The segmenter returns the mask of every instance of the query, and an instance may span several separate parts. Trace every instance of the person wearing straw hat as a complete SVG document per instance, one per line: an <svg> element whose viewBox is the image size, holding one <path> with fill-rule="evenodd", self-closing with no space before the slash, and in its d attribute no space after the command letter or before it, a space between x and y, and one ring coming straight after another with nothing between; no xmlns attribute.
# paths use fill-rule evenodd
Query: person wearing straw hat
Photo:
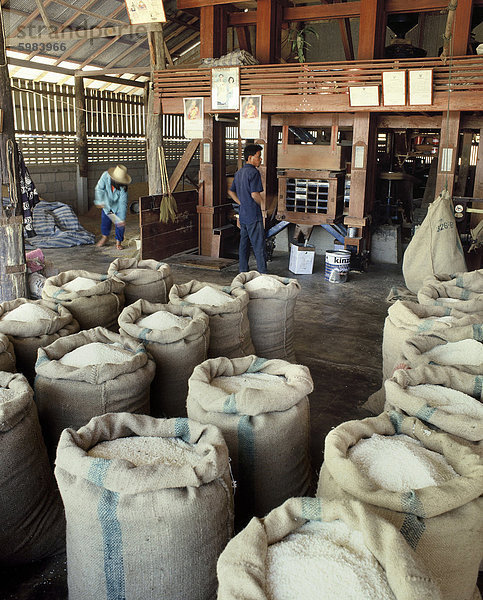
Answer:
<svg viewBox="0 0 483 600"><path fill-rule="evenodd" d="M104 245L108 239L113 222L115 225L116 249L122 249L122 242L124 237L128 198L127 190L127 186L131 183L132 179L124 165L118 165L110 168L101 175L95 188L95 198L94 202L97 206L102 207L101 220L101 239L97 242L96 246L100 247Z"/></svg>

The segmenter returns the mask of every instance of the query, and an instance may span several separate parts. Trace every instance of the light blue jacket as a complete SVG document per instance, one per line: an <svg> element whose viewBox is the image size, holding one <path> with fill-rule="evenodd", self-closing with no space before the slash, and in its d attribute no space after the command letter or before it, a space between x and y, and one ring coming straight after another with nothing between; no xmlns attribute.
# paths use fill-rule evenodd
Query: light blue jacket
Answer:
<svg viewBox="0 0 483 600"><path fill-rule="evenodd" d="M103 211L107 214L112 211L121 221L125 221L126 217L128 198L127 189L124 187L120 189L116 189L112 190L111 182L111 178L107 170L101 176L95 188L95 195L94 204L103 206Z"/></svg>

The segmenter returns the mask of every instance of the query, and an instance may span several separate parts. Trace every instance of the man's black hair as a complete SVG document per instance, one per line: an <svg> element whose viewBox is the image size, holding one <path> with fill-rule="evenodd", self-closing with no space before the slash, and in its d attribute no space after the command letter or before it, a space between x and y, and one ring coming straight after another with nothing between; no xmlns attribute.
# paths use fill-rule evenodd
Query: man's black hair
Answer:
<svg viewBox="0 0 483 600"><path fill-rule="evenodd" d="M247 144L244 149L244 158L245 162L247 161L249 157L255 155L258 151L262 151L262 146L261 146L257 144Z"/></svg>

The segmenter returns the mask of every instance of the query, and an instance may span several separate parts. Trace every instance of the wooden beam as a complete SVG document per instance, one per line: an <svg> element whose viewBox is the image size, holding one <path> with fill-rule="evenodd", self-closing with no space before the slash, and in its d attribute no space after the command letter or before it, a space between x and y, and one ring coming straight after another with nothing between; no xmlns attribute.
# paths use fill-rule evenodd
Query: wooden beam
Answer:
<svg viewBox="0 0 483 600"><path fill-rule="evenodd" d="M51 28L51 24L48 17L44 7L42 3L42 0L35 0L38 10L44 23L47 28Z"/></svg>
<svg viewBox="0 0 483 600"><path fill-rule="evenodd" d="M72 4L64 0L54 0L55 3L68 8L75 11L79 14L84 14L96 18L100 20L106 20L123 25L127 25L126 21L121 20L113 18L109 18L105 16L80 7L73 7Z"/></svg>
<svg viewBox="0 0 483 600"><path fill-rule="evenodd" d="M459 167L457 180L454 187L454 196L466 196L466 187L470 162L470 158L472 146L473 132L464 132L462 137L463 137L461 148L461 161Z"/></svg>
<svg viewBox="0 0 483 600"><path fill-rule="evenodd" d="M21 16L25 17L20 24L14 29L10 33L11 35L15 35L19 32L24 29L34 20L40 15L38 8L31 13L30 14L26 12L21 11ZM11 12L12 14L16 14L16 12L13 12L12 9L2 8L3 12L6 13ZM45 5L44 3L44 8L50 4L54 0L46 0ZM3 1L2 6L3 8Z"/></svg>
<svg viewBox="0 0 483 600"><path fill-rule="evenodd" d="M435 193L436 197L442 190L447 188L452 196L455 177L459 139L460 121L460 111L450 111L448 117L443 115L441 127L438 162L438 167ZM448 152L452 157L448 161Z"/></svg>
<svg viewBox="0 0 483 600"><path fill-rule="evenodd" d="M146 158L148 178L149 195L158 194L162 193L161 180L161 168L159 160L159 149L162 145L163 136L162 121L162 115L156 113L154 109L155 97L154 91L145 86L148 94L147 100L146 133ZM165 43L163 30L148 33L148 39L150 54L151 78L152 79L154 71L166 69Z"/></svg>
<svg viewBox="0 0 483 600"><path fill-rule="evenodd" d="M250 32L248 26L241 26L235 28L238 40L239 48L248 52L252 54L251 44L250 39Z"/></svg>
<svg viewBox="0 0 483 600"><path fill-rule="evenodd" d="M358 59L361 60L381 58L385 41L385 25L384 0L361 0L360 7L360 23L358 53Z"/></svg>
<svg viewBox="0 0 483 600"><path fill-rule="evenodd" d="M88 174L88 148L86 126L86 107L84 81L82 77L76 76L75 79L75 106L76 128L76 143L79 172L79 176L87 178Z"/></svg>
<svg viewBox="0 0 483 600"><path fill-rule="evenodd" d="M200 58L217 58L226 53L227 43L227 16L224 6L206 6L201 8L200 13Z"/></svg>
<svg viewBox="0 0 483 600"><path fill-rule="evenodd" d="M278 0L257 0L256 46L256 57L261 64L265 64L278 63L280 59L281 31L281 7Z"/></svg>
<svg viewBox="0 0 483 600"><path fill-rule="evenodd" d="M464 55L468 54L468 45L470 37L472 12L472 0L459 0L455 11L455 15L453 33L453 42L452 44L453 56Z"/></svg>
<svg viewBox="0 0 483 600"><path fill-rule="evenodd" d="M176 167L173 172L169 180L169 185L171 190L174 191L184 173L196 151L200 144L200 139L192 139L189 143Z"/></svg>
<svg viewBox="0 0 483 600"><path fill-rule="evenodd" d="M345 59L349 61L354 60L354 52L352 40L350 21L348 17L343 19L338 19L338 22L342 40L344 51Z"/></svg>
<svg viewBox="0 0 483 600"><path fill-rule="evenodd" d="M115 75L119 74L121 75L127 73L141 75L145 75L149 76L150 72L150 66L134 67L127 66L120 68L108 68L92 71L97 75ZM80 75L84 77L86 76L86 71L80 70L76 70L75 73L76 76Z"/></svg>

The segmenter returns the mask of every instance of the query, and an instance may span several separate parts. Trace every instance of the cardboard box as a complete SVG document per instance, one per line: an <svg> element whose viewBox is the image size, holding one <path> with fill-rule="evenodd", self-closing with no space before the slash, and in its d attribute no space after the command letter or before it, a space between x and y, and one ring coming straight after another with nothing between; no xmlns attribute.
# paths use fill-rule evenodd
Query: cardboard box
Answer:
<svg viewBox="0 0 483 600"><path fill-rule="evenodd" d="M291 243L290 246L290 251L289 270L295 274L312 274L315 256L315 247L309 245L305 246Z"/></svg>

